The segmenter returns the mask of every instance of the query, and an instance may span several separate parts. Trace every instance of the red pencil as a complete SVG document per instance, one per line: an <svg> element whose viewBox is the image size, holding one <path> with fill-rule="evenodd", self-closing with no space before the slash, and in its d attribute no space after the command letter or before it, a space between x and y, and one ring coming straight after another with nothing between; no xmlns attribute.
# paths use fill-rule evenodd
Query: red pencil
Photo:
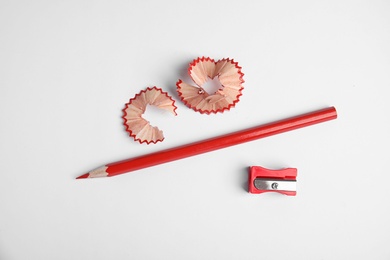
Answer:
<svg viewBox="0 0 390 260"><path fill-rule="evenodd" d="M77 179L101 177L109 177L137 170L180 159L208 152L247 142L296 129L307 126L323 122L337 118L337 113L335 107L330 107L325 109L320 110L290 118L271 123L229 134L177 147L125 160L112 163L105 165L78 177Z"/></svg>

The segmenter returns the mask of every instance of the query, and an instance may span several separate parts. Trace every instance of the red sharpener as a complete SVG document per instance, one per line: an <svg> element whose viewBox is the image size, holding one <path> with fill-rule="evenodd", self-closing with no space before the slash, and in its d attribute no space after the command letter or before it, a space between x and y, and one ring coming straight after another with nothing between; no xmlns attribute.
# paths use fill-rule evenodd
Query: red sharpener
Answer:
<svg viewBox="0 0 390 260"><path fill-rule="evenodd" d="M251 166L249 170L249 193L258 194L266 192L276 192L290 196L296 196L296 186L297 168L288 168L277 170L272 170L268 169L258 166Z"/></svg>

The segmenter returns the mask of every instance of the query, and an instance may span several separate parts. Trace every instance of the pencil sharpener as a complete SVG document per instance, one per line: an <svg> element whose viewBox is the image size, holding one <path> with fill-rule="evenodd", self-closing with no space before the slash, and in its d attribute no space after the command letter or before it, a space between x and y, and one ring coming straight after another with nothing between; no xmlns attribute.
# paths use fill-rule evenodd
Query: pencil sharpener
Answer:
<svg viewBox="0 0 390 260"><path fill-rule="evenodd" d="M258 166L251 166L249 169L249 176L248 187L249 193L258 194L266 192L277 192L285 195L292 196L296 196L296 186L297 168L287 168L276 170L272 170L268 169Z"/></svg>

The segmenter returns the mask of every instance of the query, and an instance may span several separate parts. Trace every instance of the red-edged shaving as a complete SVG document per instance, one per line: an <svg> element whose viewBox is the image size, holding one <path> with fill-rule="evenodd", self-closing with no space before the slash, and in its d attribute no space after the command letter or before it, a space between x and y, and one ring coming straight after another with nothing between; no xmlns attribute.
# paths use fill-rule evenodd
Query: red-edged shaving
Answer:
<svg viewBox="0 0 390 260"><path fill-rule="evenodd" d="M196 86L188 84L179 79L179 80L176 84L179 96L186 105L194 110L203 114L207 114L221 112L221 113L235 106L242 94L244 80L243 79L244 74L241 71L241 67L232 59L226 58L216 61L208 57L196 58L189 66L188 72ZM211 94L207 93L202 87L207 81L215 78L217 77L222 86L215 93Z"/></svg>
<svg viewBox="0 0 390 260"><path fill-rule="evenodd" d="M175 115L177 115L176 111L177 107L174 105L175 101L169 96L167 92L163 92L162 89L155 87L151 88L148 88L135 95L135 97L131 98L123 110L124 115L122 117L124 120L124 124L129 135L134 138L134 140L140 143L147 143L147 144L160 142L164 140L163 132L157 127L153 126L145 119L142 116L145 112L147 105L152 105L158 108L166 110L171 112Z"/></svg>

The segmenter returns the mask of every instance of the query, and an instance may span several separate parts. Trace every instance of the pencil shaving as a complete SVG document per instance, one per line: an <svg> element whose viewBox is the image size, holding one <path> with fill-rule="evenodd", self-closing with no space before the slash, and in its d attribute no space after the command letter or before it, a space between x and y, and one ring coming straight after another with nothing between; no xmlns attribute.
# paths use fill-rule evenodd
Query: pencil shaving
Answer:
<svg viewBox="0 0 390 260"><path fill-rule="evenodd" d="M152 125L145 119L141 116L145 113L147 105L151 105L161 109L167 110L177 116L176 109L178 108L174 105L175 101L167 93L162 91L162 89L155 87L152 88L148 88L135 95L125 106L123 110L124 115L122 117L124 120L124 124L129 135L134 138L134 140L140 143L147 143L147 144L160 142L164 140L163 132L157 127Z"/></svg>
<svg viewBox="0 0 390 260"><path fill-rule="evenodd" d="M235 106L242 94L244 80L243 79L244 74L241 72L241 68L233 59L225 58L216 62L212 59L208 57L196 58L189 66L188 72L193 81L195 82L196 86L188 84L179 79L176 85L179 96L184 103L186 105L196 111L204 114L223 112ZM213 78L218 77L221 87L215 92L211 94L206 91L203 87L207 81L215 79Z"/></svg>

